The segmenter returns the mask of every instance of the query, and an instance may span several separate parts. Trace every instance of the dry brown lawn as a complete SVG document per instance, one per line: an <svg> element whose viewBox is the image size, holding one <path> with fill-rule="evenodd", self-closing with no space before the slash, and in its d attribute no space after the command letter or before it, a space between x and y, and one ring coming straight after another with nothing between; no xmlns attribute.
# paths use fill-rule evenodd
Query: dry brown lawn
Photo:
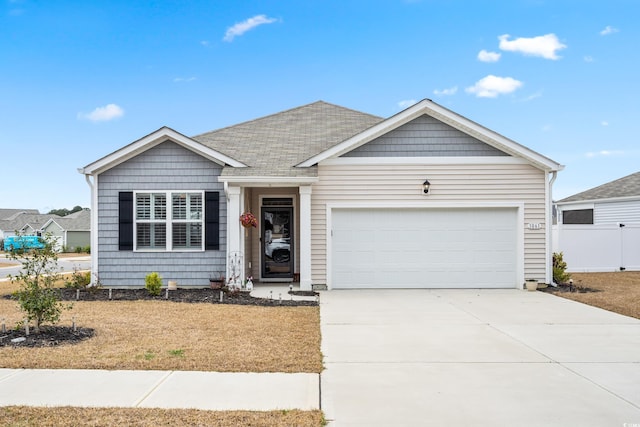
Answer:
<svg viewBox="0 0 640 427"><path fill-rule="evenodd" d="M599 292L559 292L557 295L628 316L634 317L640 319L640 272L628 272L597 273L570 273L576 287L591 288Z"/></svg>
<svg viewBox="0 0 640 427"><path fill-rule="evenodd" d="M52 408L30 407L14 407L4 407L0 413L0 425L5 426L36 427L66 427L72 425L82 425L96 427L118 426L141 427L172 426L213 426L226 427L249 426L288 427L290 426L315 427L324 425L324 419L321 411L272 411L268 412L224 411L219 412L195 410L183 410L107 408L86 408L68 407Z"/></svg>
<svg viewBox="0 0 640 427"><path fill-rule="evenodd" d="M74 316L78 326L94 328L97 335L81 344L46 348L0 348L0 368L127 369L194 370L229 372L319 372L323 369L320 349L319 307L270 307L206 304L193 304L152 301L131 301L73 302L72 310L64 312L61 323L69 325ZM67 426L71 425L148 427L153 426L321 426L325 424L322 411L277 411L263 412L143 409L139 408L80 408L4 407L0 412L0 425L17 426ZM23 318L14 300L0 299L0 316L9 327ZM16 289L16 285L3 280L0 284L0 294L7 294Z"/></svg>
<svg viewBox="0 0 640 427"><path fill-rule="evenodd" d="M271 307L207 304L192 304L161 301L123 301L95 302L74 302L72 310L64 311L60 324L70 325L74 316L78 327L95 328L95 337L78 344L44 348L22 348L0 347L0 368L26 368L194 370L228 372L306 372L317 373L322 370L322 357L320 351L319 307ZM14 300L0 299L0 318L4 318L8 327L15 325L23 316ZM0 285L0 294L9 293L16 286L3 281Z"/></svg>

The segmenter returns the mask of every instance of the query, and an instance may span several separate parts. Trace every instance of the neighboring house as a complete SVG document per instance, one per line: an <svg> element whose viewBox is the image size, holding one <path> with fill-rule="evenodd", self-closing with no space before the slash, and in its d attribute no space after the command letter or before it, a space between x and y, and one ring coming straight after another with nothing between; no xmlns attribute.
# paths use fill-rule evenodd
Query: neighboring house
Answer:
<svg viewBox="0 0 640 427"><path fill-rule="evenodd" d="M34 209L0 209L0 244L1 244L5 236L9 236L15 234L16 229L9 229L13 224L13 220L18 216L24 214L39 214L38 210Z"/></svg>
<svg viewBox="0 0 640 427"><path fill-rule="evenodd" d="M555 203L558 210L558 223L555 234L554 250L563 253L569 272L596 272L624 270L640 270L640 171L627 176L563 199Z"/></svg>
<svg viewBox="0 0 640 427"><path fill-rule="evenodd" d="M76 249L89 247L91 243L90 234L91 216L89 208L72 213L62 217L57 217L51 218L40 228L43 235L48 233L56 239L56 244L59 249L65 248L68 252L74 252Z"/></svg>
<svg viewBox="0 0 640 427"><path fill-rule="evenodd" d="M2 240L6 237L16 235L17 232L26 235L41 235L41 228L50 218L60 218L56 215L46 214L39 214L37 210L33 213L29 212L29 210L20 210L5 218L0 220L0 240Z"/></svg>
<svg viewBox="0 0 640 427"><path fill-rule="evenodd" d="M166 126L80 169L92 187L92 263L103 286L143 286L145 275L156 270L166 280L176 280L179 286L206 286L216 270L262 281L299 281L302 290L324 285L331 288L521 288L526 277L551 282L551 185L561 165L427 99L387 119L332 105L321 101L190 138ZM257 228L243 228L239 219L243 212L252 212L258 219Z"/></svg>

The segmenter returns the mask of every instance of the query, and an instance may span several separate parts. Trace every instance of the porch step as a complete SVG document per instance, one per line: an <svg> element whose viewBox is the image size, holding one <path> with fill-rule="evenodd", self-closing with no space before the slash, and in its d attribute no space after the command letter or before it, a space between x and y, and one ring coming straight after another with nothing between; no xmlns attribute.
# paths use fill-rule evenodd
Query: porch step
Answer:
<svg viewBox="0 0 640 427"><path fill-rule="evenodd" d="M315 291L326 291L327 289L327 288L326 284L312 284L312 290Z"/></svg>

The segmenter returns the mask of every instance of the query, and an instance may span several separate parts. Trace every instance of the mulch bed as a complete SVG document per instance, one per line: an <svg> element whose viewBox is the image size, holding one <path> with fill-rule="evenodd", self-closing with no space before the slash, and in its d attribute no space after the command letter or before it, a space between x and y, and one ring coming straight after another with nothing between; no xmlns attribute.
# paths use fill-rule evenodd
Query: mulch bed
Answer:
<svg viewBox="0 0 640 427"><path fill-rule="evenodd" d="M319 306L318 301L307 301L293 300L285 294L281 298L277 297L271 298L260 298L252 297L247 291L233 292L209 289L180 289L167 291L163 289L160 296L153 296L145 289L140 288L128 289L111 289L111 299L109 293L109 289L104 288L94 289L81 289L78 294L77 289L60 288L60 299L64 301L129 301L142 300L190 303L233 304L275 307L284 306ZM10 295L4 295L3 298L8 299L14 298Z"/></svg>
<svg viewBox="0 0 640 427"><path fill-rule="evenodd" d="M586 293L601 292L601 290L588 287L580 286L565 284L561 284L556 287L550 286L538 290L545 292L554 294L559 293Z"/></svg>
<svg viewBox="0 0 640 427"><path fill-rule="evenodd" d="M41 328L40 334L35 334L32 329L27 337L24 329L14 329L8 330L4 333L0 332L0 347L53 347L64 344L76 344L81 342L94 336L94 329L88 328L78 328L74 331L72 327L58 326L47 326ZM19 339L19 342L11 342L15 339ZM20 339L25 337L25 341Z"/></svg>

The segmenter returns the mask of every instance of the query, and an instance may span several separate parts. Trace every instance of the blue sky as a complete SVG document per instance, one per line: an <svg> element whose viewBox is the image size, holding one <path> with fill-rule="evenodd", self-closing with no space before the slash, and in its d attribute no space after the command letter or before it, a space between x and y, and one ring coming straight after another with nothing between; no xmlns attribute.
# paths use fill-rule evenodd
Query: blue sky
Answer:
<svg viewBox="0 0 640 427"><path fill-rule="evenodd" d="M554 198L561 198L640 170L640 53L640 3L635 0L518 0L498 1L436 0L324 1L317 0L209 1L68 1L0 0L0 156L1 162L0 207L48 209L90 205L89 188L77 169L165 125L189 136L320 100L388 118L419 99L429 98L566 166L554 185Z"/></svg>

